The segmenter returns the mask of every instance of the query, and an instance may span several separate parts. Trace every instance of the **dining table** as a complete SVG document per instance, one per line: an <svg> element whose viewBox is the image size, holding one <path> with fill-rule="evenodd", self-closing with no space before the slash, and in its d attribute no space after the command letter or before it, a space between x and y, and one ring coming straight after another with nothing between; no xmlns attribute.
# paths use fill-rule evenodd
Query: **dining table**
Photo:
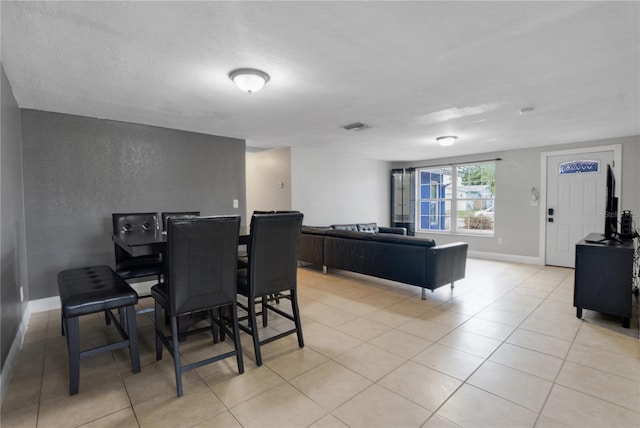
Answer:
<svg viewBox="0 0 640 428"><path fill-rule="evenodd" d="M164 254L166 249L167 239L167 235L166 231L156 230L148 230L144 231L129 231L116 233L112 235L113 242L129 254L134 257L158 254ZM205 318L203 313L182 316L178 321L178 328L179 332L187 331L191 326ZM246 245L250 242L250 227L246 226L240 226L239 233L239 246ZM185 340L186 337L181 336L179 340Z"/></svg>
<svg viewBox="0 0 640 428"><path fill-rule="evenodd" d="M165 252L167 240L167 235L165 231L155 230L149 230L145 231L131 231L115 233L112 236L113 242L133 257L146 256L146 255L161 254ZM249 243L250 237L250 227L246 226L241 226L239 232L239 245L245 245Z"/></svg>

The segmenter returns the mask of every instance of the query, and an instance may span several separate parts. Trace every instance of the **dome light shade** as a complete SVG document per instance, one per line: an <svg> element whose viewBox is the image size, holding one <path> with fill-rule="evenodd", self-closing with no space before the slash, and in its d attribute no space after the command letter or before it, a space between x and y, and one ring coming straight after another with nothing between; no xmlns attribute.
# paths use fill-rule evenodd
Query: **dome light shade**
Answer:
<svg viewBox="0 0 640 428"><path fill-rule="evenodd" d="M259 91L270 79L269 75L261 70L246 68L237 69L229 73L229 78L242 90L249 93Z"/></svg>
<svg viewBox="0 0 640 428"><path fill-rule="evenodd" d="M436 139L440 144L441 146L445 147L450 146L456 141L458 137L456 136L440 136L442 137L437 137Z"/></svg>

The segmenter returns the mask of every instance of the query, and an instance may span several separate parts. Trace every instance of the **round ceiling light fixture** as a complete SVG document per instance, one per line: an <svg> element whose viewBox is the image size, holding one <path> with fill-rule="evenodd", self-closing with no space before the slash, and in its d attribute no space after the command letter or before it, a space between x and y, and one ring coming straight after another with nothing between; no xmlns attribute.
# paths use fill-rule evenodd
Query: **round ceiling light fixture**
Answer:
<svg viewBox="0 0 640 428"><path fill-rule="evenodd" d="M243 91L250 93L259 91L270 79L268 74L260 70L248 68L235 69L229 73L229 78Z"/></svg>
<svg viewBox="0 0 640 428"><path fill-rule="evenodd" d="M444 147L450 146L456 141L458 137L456 136L442 136L436 138L440 145Z"/></svg>

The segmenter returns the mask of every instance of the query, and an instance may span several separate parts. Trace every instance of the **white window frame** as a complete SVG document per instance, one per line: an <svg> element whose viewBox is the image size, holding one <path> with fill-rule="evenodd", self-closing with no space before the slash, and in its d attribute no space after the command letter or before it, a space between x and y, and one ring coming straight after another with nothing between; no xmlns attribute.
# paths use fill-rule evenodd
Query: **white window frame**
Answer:
<svg viewBox="0 0 640 428"><path fill-rule="evenodd" d="M476 166L490 164L494 165L494 172L496 165L496 161L492 160L490 161L484 161L455 164L436 165L432 166L416 168L416 224L416 231L424 233L467 235L486 237L494 237L495 233L495 190L493 197L463 198L458 196L460 184L458 184L458 168L462 166ZM450 203L449 230L431 229L424 229L421 227L422 221L422 203L435 200L433 198L421 198L421 188L422 184L421 179L423 171L429 171L437 170L445 168L451 168L451 197L435 199ZM485 230L477 229L469 229L458 226L458 203L461 201L483 201L483 206L487 206L488 200L492 203L494 215L492 229ZM496 181L494 174L494 182Z"/></svg>

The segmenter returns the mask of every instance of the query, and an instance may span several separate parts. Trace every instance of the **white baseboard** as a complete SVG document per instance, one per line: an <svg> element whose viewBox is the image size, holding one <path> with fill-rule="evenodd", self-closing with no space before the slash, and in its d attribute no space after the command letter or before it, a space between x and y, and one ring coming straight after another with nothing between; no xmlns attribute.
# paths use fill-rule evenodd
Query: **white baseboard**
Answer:
<svg viewBox="0 0 640 428"><path fill-rule="evenodd" d="M489 252L473 251L468 251L468 257L471 258L491 260L527 264L544 265L544 261L540 257L526 256L514 255L510 254Z"/></svg>
<svg viewBox="0 0 640 428"><path fill-rule="evenodd" d="M34 300L29 300L28 306L30 309L30 313L34 313L43 312L51 310L60 309L61 305L59 296L54 296L52 297Z"/></svg>
<svg viewBox="0 0 640 428"><path fill-rule="evenodd" d="M15 365L20 351L22 347L31 315L36 313L59 309L61 305L59 296L55 296L46 298L33 300L29 301L23 314L19 328L15 338L12 344L0 376L0 406L4 401ZM151 287L157 283L157 281L142 281L131 285L140 296L148 295Z"/></svg>
<svg viewBox="0 0 640 428"><path fill-rule="evenodd" d="M16 362L24 341L25 334L28 326L31 314L30 305L26 305L18 331L9 351L0 375L0 407L3 403L6 396Z"/></svg>
<svg viewBox="0 0 640 428"><path fill-rule="evenodd" d="M30 314L58 309L61 307L59 296L51 297L29 301L27 306ZM148 295L150 292L150 288L158 282L156 281L143 281L141 282L129 284L140 296Z"/></svg>

